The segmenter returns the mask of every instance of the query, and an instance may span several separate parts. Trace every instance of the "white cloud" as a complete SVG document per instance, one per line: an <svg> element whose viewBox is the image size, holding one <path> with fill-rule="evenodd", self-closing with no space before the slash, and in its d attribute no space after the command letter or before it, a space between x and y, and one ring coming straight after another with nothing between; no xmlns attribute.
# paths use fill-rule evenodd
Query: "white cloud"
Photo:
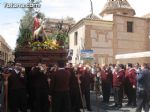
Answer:
<svg viewBox="0 0 150 112"><path fill-rule="evenodd" d="M62 7L66 5L66 1L65 3L66 0L43 0L42 3L43 8L49 6L47 7L51 6L58 7Z"/></svg>
<svg viewBox="0 0 150 112"><path fill-rule="evenodd" d="M150 12L150 10L149 3L150 5L150 0L141 0L143 1L139 0L129 0L130 5L131 3L132 8L134 8L136 12L137 17L138 16L141 16L146 14Z"/></svg>
<svg viewBox="0 0 150 112"><path fill-rule="evenodd" d="M71 16L78 20L82 18L88 14L90 13L90 0L74 0L76 1L70 0L43 0L42 9L46 16L51 17L61 18L67 16ZM136 16L141 16L145 14L150 12L150 6L149 8L150 1L146 0L128 0L128 1L135 10L136 12ZM104 6L107 1L105 0L91 0L93 1L94 13L98 15L100 13Z"/></svg>
<svg viewBox="0 0 150 112"><path fill-rule="evenodd" d="M74 1L70 0L45 0L45 2L43 2L41 11L45 13L45 15L49 17L60 18L68 16L74 17L77 21L78 20L85 16L89 13L90 13L90 4L89 4L90 2L86 0L78 0Z"/></svg>
<svg viewBox="0 0 150 112"><path fill-rule="evenodd" d="M16 41L18 33L19 28L19 24L17 23L11 23L13 24L9 23L7 24L3 24L3 27L0 27L0 33L4 39L5 39L8 44L8 46L9 44L11 48L14 49L16 45Z"/></svg>

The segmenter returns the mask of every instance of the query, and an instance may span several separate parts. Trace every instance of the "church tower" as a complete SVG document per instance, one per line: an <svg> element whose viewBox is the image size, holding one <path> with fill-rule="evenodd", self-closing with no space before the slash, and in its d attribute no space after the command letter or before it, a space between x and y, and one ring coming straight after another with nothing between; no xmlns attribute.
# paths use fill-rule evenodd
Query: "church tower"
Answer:
<svg viewBox="0 0 150 112"><path fill-rule="evenodd" d="M113 14L117 14L130 16L134 16L135 15L135 11L130 5L127 0L107 0L107 2L104 7L100 14L101 17L102 15L102 17L106 15Z"/></svg>

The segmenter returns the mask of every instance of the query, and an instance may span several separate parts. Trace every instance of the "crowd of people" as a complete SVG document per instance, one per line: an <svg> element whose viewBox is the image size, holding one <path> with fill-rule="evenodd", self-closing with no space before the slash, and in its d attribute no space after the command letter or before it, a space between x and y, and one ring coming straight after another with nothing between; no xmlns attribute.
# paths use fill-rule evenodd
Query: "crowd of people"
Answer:
<svg viewBox="0 0 150 112"><path fill-rule="evenodd" d="M111 65L113 64L108 65L104 65L100 66L99 64L88 65L80 64L74 65L71 63L66 63L62 61L58 61L56 64L47 66L46 64L40 63L36 66L32 67L31 70L27 72L23 66L19 63L10 63L5 67L1 68L0 83L0 112L3 112L7 107L10 112L27 112L28 108L32 112L80 112L81 108L85 109L85 107L88 111L92 111L90 97L90 92L91 90L95 91L103 96L103 103L108 104L112 90L113 90L114 102L113 108L118 109L122 107L123 99L126 95L128 101L126 105L127 106L136 108L136 112L141 112L143 108L144 112L149 112L150 92L150 70L148 64L144 63L140 65L138 64L133 64L129 63L126 65L121 64ZM8 107L5 105L8 104Z"/></svg>

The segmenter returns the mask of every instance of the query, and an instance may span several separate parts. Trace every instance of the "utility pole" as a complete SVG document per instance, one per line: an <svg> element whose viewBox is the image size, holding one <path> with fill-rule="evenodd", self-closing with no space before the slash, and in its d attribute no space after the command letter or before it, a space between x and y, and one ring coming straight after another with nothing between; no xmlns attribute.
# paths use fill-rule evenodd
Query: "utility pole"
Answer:
<svg viewBox="0 0 150 112"><path fill-rule="evenodd" d="M90 0L91 4L91 13L93 16L93 5L92 0Z"/></svg>

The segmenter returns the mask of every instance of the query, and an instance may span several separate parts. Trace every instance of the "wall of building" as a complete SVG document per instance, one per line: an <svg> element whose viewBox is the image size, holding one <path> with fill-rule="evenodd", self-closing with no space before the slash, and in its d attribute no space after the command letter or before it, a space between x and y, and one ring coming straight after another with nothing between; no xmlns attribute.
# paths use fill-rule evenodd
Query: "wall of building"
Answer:
<svg viewBox="0 0 150 112"><path fill-rule="evenodd" d="M114 15L114 19L113 20L114 24L113 28L114 42L114 55L119 54L132 53L148 51L149 50L149 46L148 29L148 24L147 20L143 18L133 17L117 15ZM129 21L133 22L133 32L127 32L127 21ZM127 62L132 61L128 59L127 59L122 62ZM145 60L144 57L143 60ZM134 61L133 58L132 60Z"/></svg>
<svg viewBox="0 0 150 112"><path fill-rule="evenodd" d="M113 48L112 50L113 44L113 34L112 30L113 24L111 21L105 21L101 20L103 21L97 21L97 24L90 24L90 23L89 21L87 25L86 23L86 38L85 38L87 43L86 45L86 49L92 49L94 52L94 56L95 60L94 61L100 64L100 65L109 63L113 63Z"/></svg>
<svg viewBox="0 0 150 112"><path fill-rule="evenodd" d="M62 30L64 31L68 31L75 23L75 22L73 18L69 19L70 18L62 19L58 19L50 18L46 18L44 25L44 29L47 35L52 35L52 34L57 32L58 28L58 25L62 24Z"/></svg>
<svg viewBox="0 0 150 112"><path fill-rule="evenodd" d="M94 52L94 59L93 61L101 64L118 63L116 62L123 63L133 62L134 63L139 62L141 63L150 61L150 59L149 58L129 59L120 60L116 60L115 57L117 54L121 54L132 53L149 51L150 49L150 20L148 19L136 17L127 16L119 15L114 15L113 17L113 21L109 21L101 20L97 21L91 20L85 20L80 23L82 24L77 24L77 27L73 29L73 31L69 34L70 40L70 49L74 49L73 54L72 63L78 63L82 61L78 61L76 60L80 60L80 50L84 49L89 50L93 50ZM133 22L133 32L127 32L127 22ZM74 33L78 31L78 45L74 46Z"/></svg>
<svg viewBox="0 0 150 112"><path fill-rule="evenodd" d="M148 30L149 40L149 44L150 42L150 17L148 20ZM149 51L150 49L150 43L149 45Z"/></svg>
<svg viewBox="0 0 150 112"><path fill-rule="evenodd" d="M72 31L69 35L69 48L72 49L73 49L72 63L80 63L81 62L80 59L80 52L83 48L84 49L85 42L84 44L85 38L85 25L82 25L78 28L74 29L74 31ZM78 32L77 43L77 44L76 46L74 42L75 36L75 32Z"/></svg>
<svg viewBox="0 0 150 112"><path fill-rule="evenodd" d="M117 62L118 64L122 64L133 63L133 64L140 63L138 64L149 63L150 65L150 58L146 57L148 58L137 58L123 59L118 59Z"/></svg>
<svg viewBox="0 0 150 112"><path fill-rule="evenodd" d="M3 37L1 35L0 38L0 65L4 65L9 61L10 61L11 54L10 56L11 53L12 55L10 47L8 45L5 41Z"/></svg>

